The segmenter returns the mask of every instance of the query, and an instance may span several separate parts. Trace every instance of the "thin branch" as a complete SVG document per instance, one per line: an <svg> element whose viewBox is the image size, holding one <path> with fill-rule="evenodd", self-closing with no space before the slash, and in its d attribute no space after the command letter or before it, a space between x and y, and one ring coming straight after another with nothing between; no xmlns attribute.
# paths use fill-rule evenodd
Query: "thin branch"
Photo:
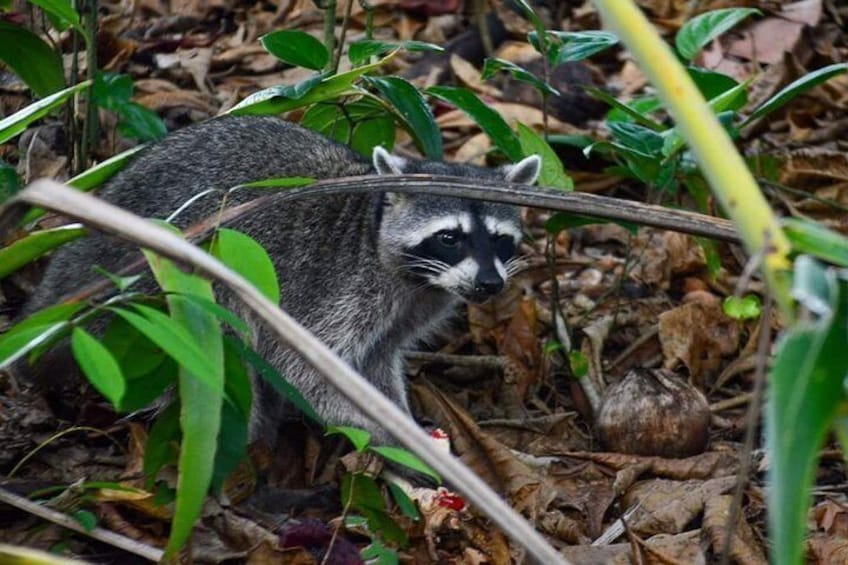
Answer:
<svg viewBox="0 0 848 565"><path fill-rule="evenodd" d="M17 495L0 487L0 502L10 505L28 513L112 546L154 562L159 562L164 555L163 551L106 529L99 527L88 529L72 517Z"/></svg>

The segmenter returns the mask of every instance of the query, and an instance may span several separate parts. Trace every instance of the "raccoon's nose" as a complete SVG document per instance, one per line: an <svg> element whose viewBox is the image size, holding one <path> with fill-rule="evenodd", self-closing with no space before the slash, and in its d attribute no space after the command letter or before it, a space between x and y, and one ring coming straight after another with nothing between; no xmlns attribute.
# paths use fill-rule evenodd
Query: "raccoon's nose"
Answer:
<svg viewBox="0 0 848 565"><path fill-rule="evenodd" d="M496 272L489 273L480 273L475 280L474 287L474 292L481 294L493 295L496 294L502 290L504 286L504 279Z"/></svg>

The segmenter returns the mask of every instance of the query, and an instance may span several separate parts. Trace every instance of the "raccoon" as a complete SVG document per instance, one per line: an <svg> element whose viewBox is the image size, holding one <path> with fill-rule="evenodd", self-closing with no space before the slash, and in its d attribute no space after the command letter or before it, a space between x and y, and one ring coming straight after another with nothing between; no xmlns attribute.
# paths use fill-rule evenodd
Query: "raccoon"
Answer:
<svg viewBox="0 0 848 565"><path fill-rule="evenodd" d="M250 235L266 248L273 261L281 286L281 306L408 413L402 351L431 336L461 301L483 302L501 290L514 270L513 256L522 234L518 209L512 206L421 194L388 193L378 194L357 193L303 199L272 206L235 221L232 227ZM164 218L201 192L232 187L265 178L299 176L321 179L355 175L425 173L535 183L541 164L537 156L497 169L405 159L376 147L371 163L348 148L314 132L273 117L223 117L177 131L142 154L103 188L101 197L143 216ZM242 305L224 291L218 300L256 326L254 349L295 385L327 423L360 426L373 432L376 443L393 443L388 433L367 418L292 351L261 330ZM96 234L57 250L49 263L42 281L25 310L31 312L51 304L99 276L90 269L94 264L114 273L124 264L134 248L110 236ZM299 416L262 378L254 378L254 406L251 418L251 436L273 445L285 422ZM66 347L45 357L33 370L35 379L49 382L51 373L65 374L70 358ZM174 222L183 228L217 211L221 199L206 197L193 202ZM256 197L237 190L230 202Z"/></svg>

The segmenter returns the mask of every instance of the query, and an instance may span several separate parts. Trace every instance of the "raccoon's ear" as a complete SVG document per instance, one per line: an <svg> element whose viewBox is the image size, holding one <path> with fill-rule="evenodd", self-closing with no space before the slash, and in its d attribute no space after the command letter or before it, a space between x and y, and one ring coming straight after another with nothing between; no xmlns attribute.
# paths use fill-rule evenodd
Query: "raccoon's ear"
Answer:
<svg viewBox="0 0 848 565"><path fill-rule="evenodd" d="M373 165L378 175L403 174L403 169L407 166L407 161L403 158L389 153L381 146L375 146L373 150L372 157Z"/></svg>
<svg viewBox="0 0 848 565"><path fill-rule="evenodd" d="M541 168L541 159L539 155L532 155L515 164L505 166L501 169L507 182L531 185L537 181Z"/></svg>

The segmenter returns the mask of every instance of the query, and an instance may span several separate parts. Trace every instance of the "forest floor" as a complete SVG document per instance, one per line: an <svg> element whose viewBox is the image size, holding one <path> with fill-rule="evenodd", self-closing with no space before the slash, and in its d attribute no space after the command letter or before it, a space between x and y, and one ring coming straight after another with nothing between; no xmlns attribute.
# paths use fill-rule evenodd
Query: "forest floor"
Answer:
<svg viewBox="0 0 848 565"><path fill-rule="evenodd" d="M716 563L730 534L730 563L767 563L765 479L769 464L759 439L752 450L744 448L763 331L776 340L781 320L731 320L721 304L735 293L761 295L765 285L745 272L749 261L739 247L654 228L631 229L609 222L549 232L550 212L526 210L526 268L504 295L485 305L468 305L435 350L410 356L411 395L416 414L439 423L464 461L526 516L574 563ZM129 74L135 83L135 101L161 115L170 130L212 117L259 89L303 80L304 68L287 68L258 44L258 37L284 27L321 34L323 13L310 1L246 2L239 0L141 0L131 3L108 0L99 4L98 60L104 70ZM550 100L547 117L533 88L509 79L480 80L483 52L471 2L424 0L373 0L376 35L386 39L417 39L448 47L444 55L400 54L388 69L421 86L457 84L472 88L510 123L518 122L549 133L609 140L604 118L610 108L585 93L590 85L626 100L643 95L650 86L627 53L619 48L553 69L551 82L562 94ZM339 457L316 448L315 439L304 436L273 452L252 450L253 469L229 481L222 498L209 500L190 548L198 562L319 563L342 512L337 494L322 485L334 484ZM118 481L139 474L147 423L118 417L98 395L78 390L74 410L64 413L7 377L0 381L0 465L7 489L25 496L42 489L94 481ZM741 152L763 162L762 189L781 215L813 218L843 233L848 232L848 76L843 74L748 128L737 142ZM703 0L699 11L743 4L763 12L709 46L696 62L750 84L750 108L806 72L848 59L848 9L839 0L749 1ZM410 542L399 554L405 563L502 563L516 557L516 546L472 510L439 506L417 523L399 517ZM848 475L836 442L821 452L806 554L810 563L848 563ZM91 511L99 524L153 547L165 546L169 515L148 496L108 489L69 488L55 507ZM709 196L698 203L689 191L660 189L622 176L603 156L555 145L578 191L720 214ZM0 504L0 541L50 550L95 562L126 563L139 558ZM18 144L0 145L0 157L16 164L25 179L70 177L63 123L50 119ZM491 142L464 113L438 101L433 105L449 160L483 162ZM496 1L495 56L532 68L541 64L525 37L532 25ZM599 18L587 0L547 2L542 15L565 31L600 29ZM639 0L651 20L670 39L691 14L684 0ZM34 283L35 268L4 281L0 289L0 332L8 326ZM95 156L102 160L132 145L118 133L114 116L103 111ZM25 86L0 72L0 115L9 115L32 101ZM329 563L355 563L368 538L351 526L343 533ZM258 473L266 483L297 493L273 501L251 498ZM354 3L346 40L363 38L366 14ZM401 134L394 151L414 157L415 145ZM641 418L648 430L636 440L630 423ZM604 409L611 424L601 432L598 420ZM583 363L585 376L574 377L574 362ZM733 500L741 481L741 503ZM710 269L710 255L721 263Z"/></svg>

